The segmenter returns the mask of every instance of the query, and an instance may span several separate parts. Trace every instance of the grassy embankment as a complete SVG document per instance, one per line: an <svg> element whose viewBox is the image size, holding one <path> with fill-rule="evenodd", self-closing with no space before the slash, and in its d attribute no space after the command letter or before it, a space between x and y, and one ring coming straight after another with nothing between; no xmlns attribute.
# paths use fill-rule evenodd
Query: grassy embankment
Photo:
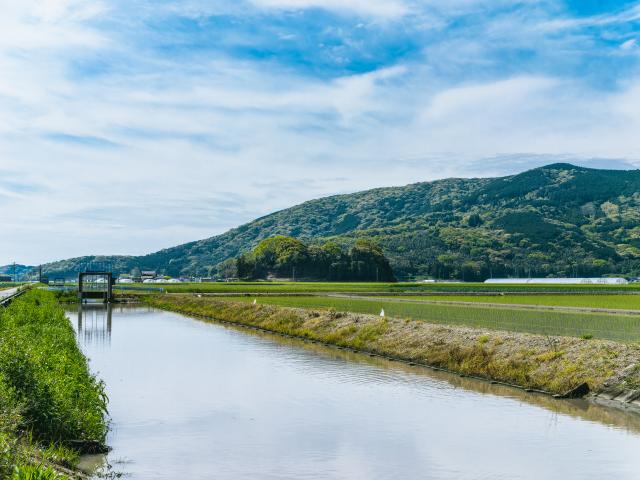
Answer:
<svg viewBox="0 0 640 480"><path fill-rule="evenodd" d="M288 307L314 309L334 309L338 311L378 315L383 307L387 316L423 321L435 324L464 326L468 327L545 335L595 338L625 342L640 342L640 315L623 315L530 310L468 305L449 305L398 301L381 299L325 297L320 296L300 297L288 297L257 297L257 303ZM253 302L254 297L214 297L219 300L234 302Z"/></svg>
<svg viewBox="0 0 640 480"><path fill-rule="evenodd" d="M53 294L38 290L32 290L5 309L0 309L0 478L14 480L67 478L57 473L61 467L73 467L80 453L103 448L107 432L106 411L106 399L103 384L90 373L86 359L78 347L73 329Z"/></svg>
<svg viewBox="0 0 640 480"><path fill-rule="evenodd" d="M637 386L640 375L640 346L606 341L508 332L451 325L468 314L470 307L455 311L455 315L436 323L429 318L430 322L398 318L340 312L334 307L317 309L314 301L333 302L346 299L306 298L268 298L269 302L277 300L278 304L268 305L264 297L257 306L235 298L224 300L208 297L199 298L186 295L149 296L146 301L156 307L211 319L216 319L325 343L440 368L533 389L562 394L586 382L592 390L599 390L612 378L621 385ZM305 300L304 308L287 308L282 306ZM632 371L627 370L630 365L636 365ZM352 305L344 310L354 310Z"/></svg>

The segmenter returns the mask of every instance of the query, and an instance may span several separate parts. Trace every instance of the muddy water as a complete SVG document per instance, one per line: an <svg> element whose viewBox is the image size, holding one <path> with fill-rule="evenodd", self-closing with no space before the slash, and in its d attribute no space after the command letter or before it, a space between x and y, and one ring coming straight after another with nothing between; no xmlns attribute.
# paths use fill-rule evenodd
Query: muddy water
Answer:
<svg viewBox="0 0 640 480"><path fill-rule="evenodd" d="M577 402L562 401L450 375L222 325L205 323L173 313L144 308L114 308L109 315L103 308L87 307L81 312L68 312L93 369L107 384L113 425L109 440L113 450L107 458L116 470L128 473L132 479L586 479L640 479L640 417Z"/></svg>

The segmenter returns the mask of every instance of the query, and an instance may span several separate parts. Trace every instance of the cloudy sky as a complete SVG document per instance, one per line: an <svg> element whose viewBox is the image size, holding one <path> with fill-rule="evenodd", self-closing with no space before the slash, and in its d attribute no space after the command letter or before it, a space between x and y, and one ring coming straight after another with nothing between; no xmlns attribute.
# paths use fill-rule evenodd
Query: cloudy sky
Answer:
<svg viewBox="0 0 640 480"><path fill-rule="evenodd" d="M507 174L558 160L608 168L640 168L640 2L613 0L95 0L0 0L0 265L14 261L32 264L84 254L139 254L216 234L269 212L324 195L454 176L485 176Z"/></svg>

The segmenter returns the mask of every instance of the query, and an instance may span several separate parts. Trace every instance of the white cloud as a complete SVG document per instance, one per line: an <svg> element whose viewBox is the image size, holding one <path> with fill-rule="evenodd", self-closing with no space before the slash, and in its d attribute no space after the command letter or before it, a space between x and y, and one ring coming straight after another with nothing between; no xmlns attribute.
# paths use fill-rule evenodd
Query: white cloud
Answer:
<svg viewBox="0 0 640 480"><path fill-rule="evenodd" d="M472 117L501 116L508 124L512 119L504 117L511 113L520 111L527 108L528 103L532 97L548 91L557 85L557 81L551 78L535 77L517 77L483 84L458 87L445 90L434 96L430 105L424 113L424 118L445 121L449 118L463 116L468 118Z"/></svg>
<svg viewBox="0 0 640 480"><path fill-rule="evenodd" d="M403 16L409 13L410 9L406 4L398 0L251 0L252 4L261 8L298 9L318 8L337 11L350 12L377 17L392 18Z"/></svg>
<svg viewBox="0 0 640 480"><path fill-rule="evenodd" d="M102 35L82 24L82 23L103 13L107 10L102 2L85 0L22 0L18 2L7 0L0 0L0 10L2 14L0 18L0 48L10 48L22 51L39 48L44 49L52 49L70 47L77 47L90 48L102 45L106 42Z"/></svg>
<svg viewBox="0 0 640 480"><path fill-rule="evenodd" d="M636 39L629 39L621 44L620 47L623 50L631 50L637 47L638 46L637 41Z"/></svg>
<svg viewBox="0 0 640 480"><path fill-rule="evenodd" d="M615 157L637 162L640 150L640 80L631 76L609 93L581 81L548 73L493 73L483 78L474 72L491 64L487 44L513 39L508 20L490 29L489 41L481 36L442 38L420 58L361 74L311 77L276 65L207 54L194 58L156 58L152 48L139 52L113 32L106 33L92 24L105 7L90 1L0 2L3 9L0 27L0 173L10 172L33 190L0 186L3 229L0 239L0 265L13 260L35 262L93 253L143 253L218 233L263 214L327 194L461 175L498 174L506 170L499 158L525 158L522 169L548 158ZM307 8L312 6L391 18L415 7L415 3L257 0L261 8ZM69 73L72 63L92 54L108 63L112 49L125 56L126 69L85 78ZM205 2L195 1L163 6L163 16L174 9L197 16ZM452 3L429 2L434 7L469 11L484 2L459 0ZM464 71L463 82L436 73L441 67ZM541 42L533 27L527 30L527 43ZM226 2L210 2L209 14ZM140 222L140 212L149 211L149 222ZM222 204L224 198L234 198L233 205Z"/></svg>
<svg viewBox="0 0 640 480"><path fill-rule="evenodd" d="M624 24L634 22L640 20L640 5L635 5L621 12L574 18L569 17L554 19L541 23L537 26L542 30L550 30L573 29L585 27L600 27L618 24Z"/></svg>

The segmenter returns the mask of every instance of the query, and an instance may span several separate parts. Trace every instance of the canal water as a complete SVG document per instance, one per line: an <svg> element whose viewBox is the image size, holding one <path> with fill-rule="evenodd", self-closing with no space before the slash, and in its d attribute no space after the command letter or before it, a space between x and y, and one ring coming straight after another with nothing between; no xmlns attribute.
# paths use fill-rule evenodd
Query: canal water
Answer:
<svg viewBox="0 0 640 480"><path fill-rule="evenodd" d="M639 479L640 475L640 417L594 406L582 401L562 401L429 370L247 330L203 322L177 314L145 308L114 307L109 313L104 308L84 307L81 312L68 312L93 371L106 381L113 427L108 442L113 448L107 459L116 471L127 473L131 479L456 479Z"/></svg>

